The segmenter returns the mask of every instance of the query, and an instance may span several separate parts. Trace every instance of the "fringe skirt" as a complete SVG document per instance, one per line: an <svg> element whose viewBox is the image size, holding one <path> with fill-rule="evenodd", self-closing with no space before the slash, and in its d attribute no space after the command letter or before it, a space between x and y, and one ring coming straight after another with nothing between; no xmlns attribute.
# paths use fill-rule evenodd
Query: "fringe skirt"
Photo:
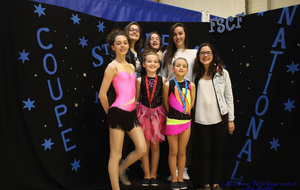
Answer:
<svg viewBox="0 0 300 190"><path fill-rule="evenodd" d="M149 108L145 106L141 103L140 102L137 106L137 117L140 123L144 133L145 139L150 141L153 143L160 141L161 142L165 141L165 111L162 105L155 108Z"/></svg>
<svg viewBox="0 0 300 190"><path fill-rule="evenodd" d="M108 125L110 128L119 129L126 131L129 131L135 127L139 127L140 125L140 124L137 118L136 112L135 108L133 111L129 111L123 110L117 107L110 107L108 111L107 120Z"/></svg>

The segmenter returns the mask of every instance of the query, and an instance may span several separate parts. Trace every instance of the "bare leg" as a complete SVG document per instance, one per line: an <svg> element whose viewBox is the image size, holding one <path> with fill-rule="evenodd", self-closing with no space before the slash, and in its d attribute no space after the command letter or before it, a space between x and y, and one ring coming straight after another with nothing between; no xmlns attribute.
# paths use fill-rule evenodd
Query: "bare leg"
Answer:
<svg viewBox="0 0 300 190"><path fill-rule="evenodd" d="M176 168L177 164L178 146L178 135L173 135L175 136L167 136L169 144L169 155L168 157L169 167L171 175L171 181L173 182L177 182Z"/></svg>
<svg viewBox="0 0 300 190"><path fill-rule="evenodd" d="M120 189L119 184L119 169L118 171L119 166L119 162L122 156L122 149L124 137L124 131L119 129L115 129L109 128L110 144L110 155L108 165L108 169L111 185L112 189L114 190L118 190Z"/></svg>
<svg viewBox="0 0 300 190"><path fill-rule="evenodd" d="M159 162L160 152L160 143L159 141L155 143L156 144L151 143L151 174L150 178L156 178L156 175Z"/></svg>
<svg viewBox="0 0 300 190"><path fill-rule="evenodd" d="M140 158L147 152L147 148L146 143L143 132L141 128L142 127L134 127L131 131L127 132L129 136L132 140L135 146L135 150L131 152L121 164L119 167L119 172L120 174L124 172L125 169L135 162Z"/></svg>
<svg viewBox="0 0 300 190"><path fill-rule="evenodd" d="M178 180L179 182L183 182L183 174L186 162L186 149L189 139L191 130L190 126L187 130L182 133L179 134L179 140L178 157Z"/></svg>
<svg viewBox="0 0 300 190"><path fill-rule="evenodd" d="M149 155L150 145L150 141L146 140L147 148L147 153L143 156L141 160L142 162L142 166L144 174L144 179L150 179L150 175L149 162Z"/></svg>

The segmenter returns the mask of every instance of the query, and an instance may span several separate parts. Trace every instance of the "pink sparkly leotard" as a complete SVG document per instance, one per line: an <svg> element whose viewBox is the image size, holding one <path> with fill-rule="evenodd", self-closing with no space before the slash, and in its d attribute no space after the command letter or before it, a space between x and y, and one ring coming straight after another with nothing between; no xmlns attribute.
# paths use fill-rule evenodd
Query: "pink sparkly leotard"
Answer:
<svg viewBox="0 0 300 190"><path fill-rule="evenodd" d="M131 75L127 72L123 71L119 71L117 76L113 78L112 83L116 93L116 98L112 105L111 106L108 111L107 121L109 125L110 128L114 128L121 129L127 131L129 131L135 127L139 126L139 122L136 115L136 107L135 103L136 85L135 87L136 79L136 75L133 71Z"/></svg>
<svg viewBox="0 0 300 190"><path fill-rule="evenodd" d="M123 110L127 111L131 111L135 109L135 98L136 88L135 84L136 78L135 72L132 72L132 74L130 74L127 72L123 71L119 71L117 76L113 78L112 82L117 96L114 103L110 106L113 107L117 107Z"/></svg>

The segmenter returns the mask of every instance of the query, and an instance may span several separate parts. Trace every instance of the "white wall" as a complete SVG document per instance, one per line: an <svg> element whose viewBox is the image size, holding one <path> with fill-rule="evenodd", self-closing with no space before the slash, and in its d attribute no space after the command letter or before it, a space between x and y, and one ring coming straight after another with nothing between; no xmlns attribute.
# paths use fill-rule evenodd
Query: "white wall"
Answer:
<svg viewBox="0 0 300 190"><path fill-rule="evenodd" d="M288 6L297 5L295 4L300 4L300 0L270 0L270 5L271 3L270 8L272 9L276 9Z"/></svg>
<svg viewBox="0 0 300 190"><path fill-rule="evenodd" d="M245 12L245 0L159 0L160 3L163 3L175 6L184 8L201 12L204 10L204 11L208 11L210 14L221 17L226 18L229 16L236 16L236 14L241 14L239 13Z"/></svg>
<svg viewBox="0 0 300 190"><path fill-rule="evenodd" d="M201 12L203 13L203 21L209 21L205 17L205 13L208 12L213 15L225 18L229 16L235 16L243 12L246 14L258 13L258 12L276 9L297 4L300 4L300 0L152 0L154 1L175 6L184 8Z"/></svg>
<svg viewBox="0 0 300 190"><path fill-rule="evenodd" d="M270 10L282 8L288 6L297 5L295 4L300 4L300 0L246 0L247 14L258 13L258 12Z"/></svg>

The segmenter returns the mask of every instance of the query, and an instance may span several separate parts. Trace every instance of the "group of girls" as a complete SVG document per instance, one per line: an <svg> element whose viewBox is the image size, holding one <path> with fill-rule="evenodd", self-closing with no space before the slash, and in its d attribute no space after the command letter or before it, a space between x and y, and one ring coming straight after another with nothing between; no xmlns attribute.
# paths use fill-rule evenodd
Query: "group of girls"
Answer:
<svg viewBox="0 0 300 190"><path fill-rule="evenodd" d="M143 56L141 52L143 42L141 36L142 30L138 23L132 22L125 27L124 31L114 30L108 36L109 45L115 55L114 59L107 65L99 92L99 98L103 108L107 115L107 120L109 128L110 152L108 169L112 190L120 190L119 180L125 185L131 185L124 171L132 164L141 158L144 177L141 186L158 186L156 175L160 156L159 143L165 141L166 135L169 146L169 153L168 160L171 177L170 187L175 190L187 189L187 185L184 181L183 174L186 162L186 149L190 138L192 119L192 108L195 107L194 126L202 141L199 145L201 155L199 172L202 172L204 190L220 190L219 182L220 178L223 146L227 127L230 134L235 130L234 117L233 98L229 74L223 67L223 63L212 46L207 43L201 44L198 50L188 49L187 32L186 27L181 23L174 24L170 29L168 45L163 54L162 49L162 41L160 35L155 32L150 33L146 41ZM125 131L133 142L135 149L121 162L124 137ZM116 98L110 106L107 94L111 83L116 93ZM151 170L149 155L151 149ZM211 159L213 168L209 168Z"/></svg>

